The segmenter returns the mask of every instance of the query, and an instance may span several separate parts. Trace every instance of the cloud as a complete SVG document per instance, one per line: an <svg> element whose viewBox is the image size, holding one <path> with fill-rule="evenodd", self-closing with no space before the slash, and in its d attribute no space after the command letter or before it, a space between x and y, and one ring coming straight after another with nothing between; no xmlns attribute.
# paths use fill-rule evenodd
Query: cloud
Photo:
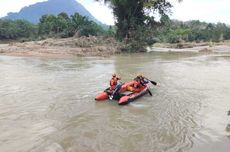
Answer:
<svg viewBox="0 0 230 152"><path fill-rule="evenodd" d="M83 5L84 5L85 8L96 18L102 22L109 25L114 25L114 17L112 13L112 11L109 7L104 4L99 2L95 2L95 0L76 0L79 2Z"/></svg>
<svg viewBox="0 0 230 152"><path fill-rule="evenodd" d="M176 0L170 0L170 1L174 6L174 8L172 10L173 14L172 14L171 18L185 21L192 20L197 20L214 23L221 22L225 23L230 24L230 16L229 18L230 10L230 1L228 0L185 0L180 3L176 2Z"/></svg>
<svg viewBox="0 0 230 152"><path fill-rule="evenodd" d="M184 0L180 3L179 4L177 0L169 0L174 6L172 10L172 14L171 18L180 20L184 21L193 20L198 20L202 21L215 23L219 22L226 23L230 25L230 16L229 18L230 11L230 0ZM112 13L112 12L113 11L103 4L99 3L100 2L95 2L95 0L76 0L78 1L84 5L96 18L103 22L107 24L113 25L114 23L114 17Z"/></svg>
<svg viewBox="0 0 230 152"><path fill-rule="evenodd" d="M8 12L19 12L21 8L29 5L34 4L38 2L47 1L45 0L0 0L0 17L6 16Z"/></svg>

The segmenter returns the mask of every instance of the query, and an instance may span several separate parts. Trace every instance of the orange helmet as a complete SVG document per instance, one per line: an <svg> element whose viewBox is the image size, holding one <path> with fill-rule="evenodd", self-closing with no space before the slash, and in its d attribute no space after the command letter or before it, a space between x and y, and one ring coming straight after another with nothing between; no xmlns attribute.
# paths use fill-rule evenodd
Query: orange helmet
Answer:
<svg viewBox="0 0 230 152"><path fill-rule="evenodd" d="M114 73L113 72L112 77L116 77L116 74Z"/></svg>
<svg viewBox="0 0 230 152"><path fill-rule="evenodd" d="M140 73L136 76L139 77L141 77L139 78L143 77L143 74Z"/></svg>

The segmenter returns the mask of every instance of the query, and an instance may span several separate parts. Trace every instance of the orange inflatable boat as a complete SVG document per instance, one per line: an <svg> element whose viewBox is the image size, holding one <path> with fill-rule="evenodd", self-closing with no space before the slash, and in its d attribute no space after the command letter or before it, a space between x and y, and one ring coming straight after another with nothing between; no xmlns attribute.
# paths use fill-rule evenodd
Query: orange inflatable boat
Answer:
<svg viewBox="0 0 230 152"><path fill-rule="evenodd" d="M127 89L135 83L135 81L131 81L129 82L128 82L118 85L117 86L112 93L108 88L102 92L98 94L95 98L96 101L104 101L108 99L111 99L118 100L118 104L120 105L124 105L129 103L142 96L148 93L151 95L152 95L150 91L149 90L151 82L150 81L140 88L141 89L136 92L127 91L130 89Z"/></svg>

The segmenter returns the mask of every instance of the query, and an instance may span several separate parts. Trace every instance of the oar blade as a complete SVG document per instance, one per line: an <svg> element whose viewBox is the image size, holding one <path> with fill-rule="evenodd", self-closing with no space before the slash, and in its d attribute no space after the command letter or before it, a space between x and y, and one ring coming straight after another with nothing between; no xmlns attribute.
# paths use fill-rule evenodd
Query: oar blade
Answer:
<svg viewBox="0 0 230 152"><path fill-rule="evenodd" d="M153 81L149 81L154 85L157 85L157 83Z"/></svg>
<svg viewBox="0 0 230 152"><path fill-rule="evenodd" d="M148 88L147 90L150 95L151 97L152 95L152 94L150 90Z"/></svg>

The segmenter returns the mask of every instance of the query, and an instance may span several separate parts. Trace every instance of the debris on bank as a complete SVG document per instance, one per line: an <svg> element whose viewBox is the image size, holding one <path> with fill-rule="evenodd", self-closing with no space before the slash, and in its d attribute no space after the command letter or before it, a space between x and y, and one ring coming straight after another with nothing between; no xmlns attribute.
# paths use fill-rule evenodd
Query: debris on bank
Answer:
<svg viewBox="0 0 230 152"><path fill-rule="evenodd" d="M109 37L100 37L91 36L87 37L83 37L77 38L78 37L66 38L51 38L44 40L39 41L21 42L12 42L8 44L0 44L0 54L6 55L21 56L32 56L53 57L63 57L84 56L109 56L111 55L120 53L122 48L122 44L118 42L113 38Z"/></svg>

